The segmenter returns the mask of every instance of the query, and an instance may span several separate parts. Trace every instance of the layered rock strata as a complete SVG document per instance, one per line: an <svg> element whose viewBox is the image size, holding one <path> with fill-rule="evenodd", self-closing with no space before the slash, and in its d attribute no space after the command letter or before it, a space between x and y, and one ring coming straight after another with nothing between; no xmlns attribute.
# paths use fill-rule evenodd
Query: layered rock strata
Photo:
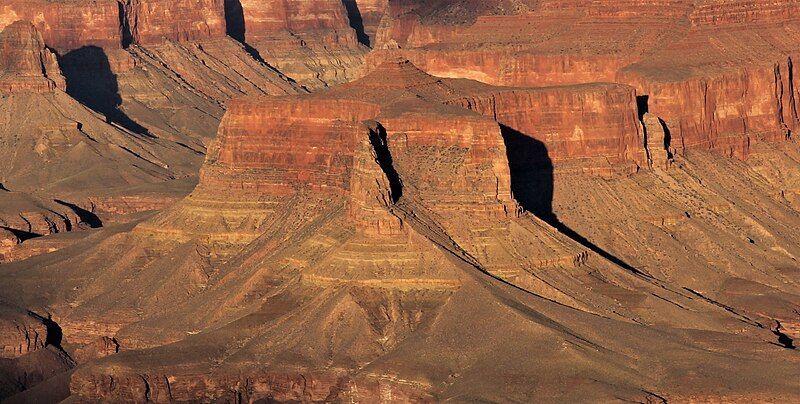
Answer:
<svg viewBox="0 0 800 404"><path fill-rule="evenodd" d="M121 36L119 6L116 0L94 0L90 1L62 0L9 0L0 5L0 31L16 21L21 20L32 22L42 34L48 46L61 54L84 46L117 47L121 45Z"/></svg>
<svg viewBox="0 0 800 404"><path fill-rule="evenodd" d="M792 55L797 50L790 38L794 35L789 28L796 19L796 5L789 0L756 7L747 2L692 2L677 1L643 7L641 2L581 2L567 6L560 1L546 1L520 8L507 7L500 1L489 2L482 8L467 6L456 0L433 6L399 2L390 4L375 46L385 49L370 57L380 61L385 53L400 53L428 72L439 76L469 78L492 84L520 86L612 82L626 83L635 87L641 103L649 100L649 112L664 120L678 150L694 149L713 150L743 158L748 156L751 144L760 141L781 141L796 126ZM462 7L478 14L462 20L457 11Z"/></svg>
<svg viewBox="0 0 800 404"><path fill-rule="evenodd" d="M361 67L367 48L359 42L355 31L350 25L347 11L341 0L286 1L266 0L243 0L241 3L242 25L241 33L243 41L255 48L265 61L309 89L313 89L349 81L361 75Z"/></svg>

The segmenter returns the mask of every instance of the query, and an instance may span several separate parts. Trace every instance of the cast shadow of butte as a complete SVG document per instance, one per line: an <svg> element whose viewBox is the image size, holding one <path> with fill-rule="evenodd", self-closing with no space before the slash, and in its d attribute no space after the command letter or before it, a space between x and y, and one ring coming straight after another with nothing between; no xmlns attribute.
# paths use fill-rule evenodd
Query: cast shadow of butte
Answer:
<svg viewBox="0 0 800 404"><path fill-rule="evenodd" d="M59 57L59 64L67 84L67 93L84 105L99 113L105 115L108 122L116 124L132 132L140 135L151 136L146 128L140 125L129 117L119 108L122 103L117 78L113 72L106 54L102 48L94 46L87 46L69 52Z"/></svg>
<svg viewBox="0 0 800 404"><path fill-rule="evenodd" d="M535 215L581 245L623 268L638 275L649 276L635 268L616 256L598 246L559 220L553 209L553 200L555 183L553 162L544 143L501 123L501 131L506 147L511 177L511 187L513 195L523 209Z"/></svg>

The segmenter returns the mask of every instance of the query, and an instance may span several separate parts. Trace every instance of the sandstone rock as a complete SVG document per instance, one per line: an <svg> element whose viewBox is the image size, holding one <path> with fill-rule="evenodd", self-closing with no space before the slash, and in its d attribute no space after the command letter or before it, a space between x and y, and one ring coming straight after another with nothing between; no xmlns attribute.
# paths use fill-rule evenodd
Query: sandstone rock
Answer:
<svg viewBox="0 0 800 404"><path fill-rule="evenodd" d="M669 2L580 2L568 5L556 0L529 4L525 10L510 12L493 11L492 7L503 8L500 1L489 2L485 9L463 7L480 12L461 21L455 12L437 13L419 4L398 2L390 5L378 36L377 47L387 49L370 56L373 66L387 54L400 53L428 72L439 76L469 78L497 85L531 86L596 82L621 82L634 86L640 96L650 96L650 111L663 118L674 137L674 145L681 151L689 148L717 150L724 154L746 158L751 144L758 141L781 141L796 124L796 117L790 115L794 108L791 55L798 50L784 30L795 20L796 6L790 0L757 7L747 1ZM444 10L457 10L464 2L445 2ZM748 45L736 48L743 40ZM729 53L720 49L738 49Z"/></svg>
<svg viewBox="0 0 800 404"><path fill-rule="evenodd" d="M364 55L367 49L358 42L355 31L351 28L346 9L341 0L292 0L288 1L266 0L242 0L241 5L244 26L240 30L243 40L257 50L259 54L265 61L301 84L312 89L348 81L360 76Z"/></svg>
<svg viewBox="0 0 800 404"><path fill-rule="evenodd" d="M648 162L651 168L660 169L664 169L668 168L672 154L671 143L671 137L667 134L665 129L666 125L661 119L645 112L642 122L645 135L645 146L647 153Z"/></svg>
<svg viewBox="0 0 800 404"><path fill-rule="evenodd" d="M38 182L37 192L78 194L97 208L120 212L161 209L97 231L51 254L2 265L0 299L19 308L47 307L63 330L67 349L84 364L68 378L71 401L531 401L797 401L799 360L791 349L798 330L797 256L800 146L783 140L796 128L792 0L757 6L749 1L553 0L390 1L382 19L368 73L352 82L364 49L352 7L382 9L381 2L296 1L227 3L227 31L238 41L215 37L218 16L194 25L217 2L198 9L177 5L175 31L165 24L171 8L131 1L149 22L127 49L102 49L113 85L106 117L79 108L56 87L43 94L14 92L0 104L0 125L25 111L50 118L65 115L65 145L48 135L32 143L6 141L13 170L0 166L0 180L15 191ZM200 153L211 136L207 129L222 118L193 192L172 206L166 206L194 183L184 148ZM342 81L350 82L309 94L279 74L281 69L311 88ZM53 177L79 161L101 168L66 178ZM117 110L147 125L143 131L126 129ZM69 80L84 64L61 62ZM70 148L83 140L99 157ZM21 334L5 332L0 323L0 336L17 344ZM242 26L231 27L237 8ZM19 242L13 231L6 244Z"/></svg>
<svg viewBox="0 0 800 404"><path fill-rule="evenodd" d="M24 20L32 22L42 34L45 42L50 48L62 53L85 46L98 46L119 47L121 43L119 7L116 0L94 0L90 1L72 0L9 0L0 5L0 30L18 20Z"/></svg>
<svg viewBox="0 0 800 404"><path fill-rule="evenodd" d="M129 37L122 39L141 45L159 44L165 40L180 41L194 41L220 38L226 35L226 26L223 0L122 0L122 10L125 23L122 28L124 34Z"/></svg>
<svg viewBox="0 0 800 404"><path fill-rule="evenodd" d="M0 32L0 77L0 93L7 93L24 91L39 92L48 92L57 88L65 90L65 83L58 66L55 55L45 48L43 40L41 36L34 26L27 22L18 21L9 25Z"/></svg>

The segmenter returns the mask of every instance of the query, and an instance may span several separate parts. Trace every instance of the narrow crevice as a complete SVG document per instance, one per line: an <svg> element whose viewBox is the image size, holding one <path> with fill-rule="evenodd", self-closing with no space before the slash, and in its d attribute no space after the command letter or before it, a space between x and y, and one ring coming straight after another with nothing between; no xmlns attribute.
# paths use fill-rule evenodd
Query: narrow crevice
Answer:
<svg viewBox="0 0 800 404"><path fill-rule="evenodd" d="M365 46L370 47L371 43L370 37L366 33L363 21L363 17L356 1L354 0L342 0L342 2L347 11L350 27L354 29L356 33L358 41Z"/></svg>
<svg viewBox="0 0 800 404"><path fill-rule="evenodd" d="M393 161L388 145L387 135L385 129L379 123L375 129L371 129L369 137L372 146L376 156L376 160L389 181L390 187L390 195L392 203L397 203L403 195L403 187L402 182L398 173L394 168Z"/></svg>
<svg viewBox="0 0 800 404"><path fill-rule="evenodd" d="M125 9L125 5L123 0L118 0L119 17L119 21L121 38L121 45L123 49L127 49L133 42L133 37L129 22L127 18L127 14Z"/></svg>
<svg viewBox="0 0 800 404"><path fill-rule="evenodd" d="M226 25L226 34L241 43L245 44L246 30L246 23L245 21L243 7L240 0L225 0L224 4Z"/></svg>
<svg viewBox="0 0 800 404"><path fill-rule="evenodd" d="M638 116L640 121L643 121L644 117L649 111L649 95L641 95L636 97L637 106L637 110Z"/></svg>

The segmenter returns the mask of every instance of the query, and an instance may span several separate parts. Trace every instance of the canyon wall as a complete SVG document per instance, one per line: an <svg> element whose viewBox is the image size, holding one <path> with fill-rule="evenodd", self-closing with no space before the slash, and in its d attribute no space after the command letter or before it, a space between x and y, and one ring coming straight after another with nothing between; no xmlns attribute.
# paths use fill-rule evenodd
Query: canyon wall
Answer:
<svg viewBox="0 0 800 404"><path fill-rule="evenodd" d="M241 4L241 27L228 27L239 31L243 40L256 49L264 60L301 84L311 89L323 87L351 80L361 75L361 66L367 49L359 43L356 33L350 25L347 11L341 0L292 0L288 1L266 0L243 0Z"/></svg>
<svg viewBox="0 0 800 404"><path fill-rule="evenodd" d="M123 0L123 9L125 22L122 27L123 34L130 37L122 39L143 45L159 43L166 39L174 41L195 41L223 37L226 33L226 24L223 0Z"/></svg>
<svg viewBox="0 0 800 404"><path fill-rule="evenodd" d="M54 54L45 47L44 41L40 33L31 23L23 21L17 21L0 30L0 73L0 93L9 93L22 91L43 92L48 92L58 88L65 91L66 84L60 70Z"/></svg>
<svg viewBox="0 0 800 404"><path fill-rule="evenodd" d="M208 187L250 189L283 193L291 193L294 185L305 184L315 189L335 191L342 188L347 190L352 166L352 153L356 140L356 133L364 131L361 121L374 117L377 112L377 106L365 103L336 100L298 100L287 98L266 98L240 99L233 102L221 124L218 137L208 154L207 165L201 176L201 182ZM282 120L274 120L274 116L280 116ZM313 149L316 153L310 154L308 149Z"/></svg>
<svg viewBox="0 0 800 404"><path fill-rule="evenodd" d="M119 47L121 42L119 6L116 0L93 0L89 1L73 0L9 0L0 5L0 29L18 20L26 20L32 22L42 34L49 47L60 53L64 53L84 46Z"/></svg>
<svg viewBox="0 0 800 404"><path fill-rule="evenodd" d="M487 10L467 21L455 24L454 15L423 12L425 6L411 2L390 3L377 37L377 50L369 56L368 65L374 66L391 57L404 56L427 72L442 77L467 78L495 85L535 87L600 82L615 82L632 85L641 108L666 122L670 142L679 150L695 149L716 150L724 154L746 158L753 142L784 140L797 124L796 93L792 57L798 49L796 43L800 37L788 27L797 17L797 3L790 0L779 0L763 4L738 0L690 2L679 0L666 2L634 1L584 1L580 2L544 1L524 9L509 8L499 0L486 3ZM617 140L630 145L632 134ZM555 156L559 155L559 146L555 146Z"/></svg>
<svg viewBox="0 0 800 404"><path fill-rule="evenodd" d="M644 161L641 133L636 112L636 92L632 87L612 84L595 84L531 89L506 89L498 88L462 98L456 98L447 102L464 107L494 118L509 129L523 134L543 143L545 155L538 156L541 164L558 163L578 159L596 159L601 161L615 163L634 162L641 165ZM593 164L587 164L588 169Z"/></svg>

